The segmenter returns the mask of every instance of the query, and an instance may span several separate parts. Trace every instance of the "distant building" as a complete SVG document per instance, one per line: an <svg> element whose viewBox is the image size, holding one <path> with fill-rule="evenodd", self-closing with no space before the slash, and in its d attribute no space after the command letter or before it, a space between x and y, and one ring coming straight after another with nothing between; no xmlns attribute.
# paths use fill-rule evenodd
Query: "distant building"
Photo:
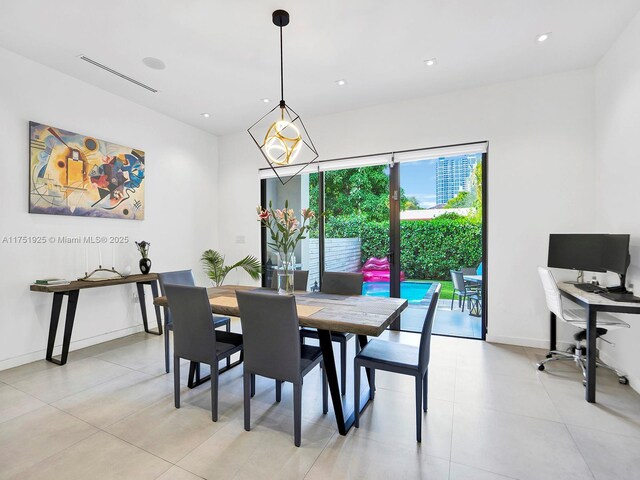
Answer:
<svg viewBox="0 0 640 480"><path fill-rule="evenodd" d="M467 156L467 155L462 156L448 157L438 158L436 166L436 204L445 204L454 197L461 191L470 191L471 185L471 174L476 165L480 160L479 156L473 155Z"/></svg>

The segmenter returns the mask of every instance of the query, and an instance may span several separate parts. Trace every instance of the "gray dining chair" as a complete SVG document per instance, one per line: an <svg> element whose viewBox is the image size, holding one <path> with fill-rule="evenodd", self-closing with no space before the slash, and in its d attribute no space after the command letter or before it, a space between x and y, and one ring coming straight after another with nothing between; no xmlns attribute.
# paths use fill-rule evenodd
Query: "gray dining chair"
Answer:
<svg viewBox="0 0 640 480"><path fill-rule="evenodd" d="M322 367L322 353L319 347L302 345L299 336L299 323L294 296L277 295L271 292L237 291L236 295L239 308L244 340L244 429L250 432L250 398L255 394L255 374L276 380L276 402L281 400L282 382L289 382L293 384L294 411L294 443L299 448L301 441L301 418L303 377L320 363ZM322 368L322 382L323 414L328 413L328 386L325 372Z"/></svg>
<svg viewBox="0 0 640 480"><path fill-rule="evenodd" d="M453 284L453 291L450 310L452 310L456 295L458 295L459 307L461 306L463 313L465 308L465 303L470 299L479 300L479 293L477 289L471 289L464 279L464 275L462 271L450 270Z"/></svg>
<svg viewBox="0 0 640 480"><path fill-rule="evenodd" d="M393 342L376 339L371 340L354 359L354 384L355 426L359 428L360 404L360 373L362 367L371 369L370 399L374 400L375 390L375 369L401 374L414 376L415 380L416 414L416 422L417 442L421 442L422 421L421 406L427 412L428 386L428 371L430 355L430 345L433 323L437 309L438 301L441 289L441 284L437 284L429 305L421 333L419 347Z"/></svg>
<svg viewBox="0 0 640 480"><path fill-rule="evenodd" d="M218 363L243 350L243 335L224 331L217 331L211 315L211 309L206 288L199 287L165 284L167 299L171 309L173 321L174 365L174 399L176 408L180 408L180 359L185 359L193 362L209 364L211 373L211 399L212 421L218 421Z"/></svg>
<svg viewBox="0 0 640 480"><path fill-rule="evenodd" d="M363 273L341 272L324 272L321 284L321 292L330 294L347 295L361 295L363 284ZM351 333L335 332L331 332L332 341L339 343L340 347L341 369L341 387L342 395L346 395L347 353L347 342L355 335ZM319 339L317 330L313 328L304 327L299 331L304 342L305 338ZM356 354L359 350L359 343L356 341Z"/></svg>
<svg viewBox="0 0 640 480"><path fill-rule="evenodd" d="M308 284L309 270L294 270L294 290L299 291L306 291ZM271 285L271 289L278 289L278 279L277 275L278 269L274 269L272 275Z"/></svg>
<svg viewBox="0 0 640 480"><path fill-rule="evenodd" d="M182 270L178 271L174 271L158 273L158 278L162 297L166 295L165 285L169 284L191 286L195 286L195 280L193 276L192 270ZM164 310L164 321L165 333L164 337L165 357L165 367L166 373L170 373L170 341L168 331L173 329L173 323L170 309L165 307ZM230 332L230 317L213 316L215 328L225 327L226 331ZM228 359L227 367L230 361Z"/></svg>

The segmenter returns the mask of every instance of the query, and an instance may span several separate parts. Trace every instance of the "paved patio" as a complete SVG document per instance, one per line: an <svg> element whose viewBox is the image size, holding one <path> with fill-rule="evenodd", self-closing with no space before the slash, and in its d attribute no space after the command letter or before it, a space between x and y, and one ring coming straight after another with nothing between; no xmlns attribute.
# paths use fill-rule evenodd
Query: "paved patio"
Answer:
<svg viewBox="0 0 640 480"><path fill-rule="evenodd" d="M436 334L476 338L482 338L482 318L469 315L467 307L463 313L455 300L453 310L450 309L451 304L451 300L443 299L438 302L438 308L434 322L433 333ZM421 331L427 310L427 306L417 305L411 305L402 313L401 322L401 329L406 331L419 332Z"/></svg>

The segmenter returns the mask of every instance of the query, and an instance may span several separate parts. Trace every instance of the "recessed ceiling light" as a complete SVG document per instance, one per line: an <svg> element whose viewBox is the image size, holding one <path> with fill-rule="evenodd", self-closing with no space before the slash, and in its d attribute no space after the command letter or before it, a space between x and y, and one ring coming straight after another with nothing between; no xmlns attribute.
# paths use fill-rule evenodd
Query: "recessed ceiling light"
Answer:
<svg viewBox="0 0 640 480"><path fill-rule="evenodd" d="M432 58L424 61L425 65L430 67L436 65L437 61L437 59L436 58Z"/></svg>
<svg viewBox="0 0 640 480"><path fill-rule="evenodd" d="M536 37L536 41L541 43L546 41L547 40L548 40L551 35L551 32L547 32L539 35Z"/></svg>
<svg viewBox="0 0 640 480"><path fill-rule="evenodd" d="M270 99L268 98L263 98L262 101L264 103L269 103L270 101Z"/></svg>
<svg viewBox="0 0 640 480"><path fill-rule="evenodd" d="M142 61L146 66L152 69L158 70L162 70L166 68L166 67L165 63L161 60L157 58L153 57L146 57L142 59Z"/></svg>
<svg viewBox="0 0 640 480"><path fill-rule="evenodd" d="M201 116L205 118L209 118L210 116L210 114L208 113L201 113Z"/></svg>
<svg viewBox="0 0 640 480"><path fill-rule="evenodd" d="M338 86L342 86L346 85L346 80L342 79L338 79L340 80L336 80L335 82Z"/></svg>

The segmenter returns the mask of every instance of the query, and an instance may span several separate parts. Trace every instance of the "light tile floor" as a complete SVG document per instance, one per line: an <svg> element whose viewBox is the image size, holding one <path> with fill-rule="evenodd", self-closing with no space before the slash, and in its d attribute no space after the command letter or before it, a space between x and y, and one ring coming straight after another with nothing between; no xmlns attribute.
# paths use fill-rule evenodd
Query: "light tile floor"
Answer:
<svg viewBox="0 0 640 480"><path fill-rule="evenodd" d="M429 410L424 416L422 445L415 442L412 378L378 372L376 398L361 418L361 426L344 437L337 434L331 407L328 415L322 415L319 370L306 377L303 392L303 435L301 448L293 447L291 387L284 386L282 403L276 405L273 381L257 378L257 394L252 401L252 431L244 432L242 420L242 366L220 376L220 420L211 423L209 391L207 384L190 391L186 386L186 362L182 369L182 409L173 408L172 375L163 374L163 343L160 337L138 334L72 353L69 363L61 368L43 361L0 372L0 478L189 480L194 479L436 479L466 480L531 479L640 479L640 396L627 386L618 385L616 376L604 370L598 372L598 404L584 403L580 372L569 364L551 365L544 373L534 367L545 351L448 337L433 337L430 373ZM417 334L388 332L384 336L389 340L417 344Z"/></svg>
<svg viewBox="0 0 640 480"><path fill-rule="evenodd" d="M451 300L444 299L438 302L438 310L436 318L434 320L433 333L437 334L470 338L482 338L482 318L470 315L467 306L463 312L456 299L451 309ZM401 315L401 329L412 332L421 332L428 306L410 305Z"/></svg>

